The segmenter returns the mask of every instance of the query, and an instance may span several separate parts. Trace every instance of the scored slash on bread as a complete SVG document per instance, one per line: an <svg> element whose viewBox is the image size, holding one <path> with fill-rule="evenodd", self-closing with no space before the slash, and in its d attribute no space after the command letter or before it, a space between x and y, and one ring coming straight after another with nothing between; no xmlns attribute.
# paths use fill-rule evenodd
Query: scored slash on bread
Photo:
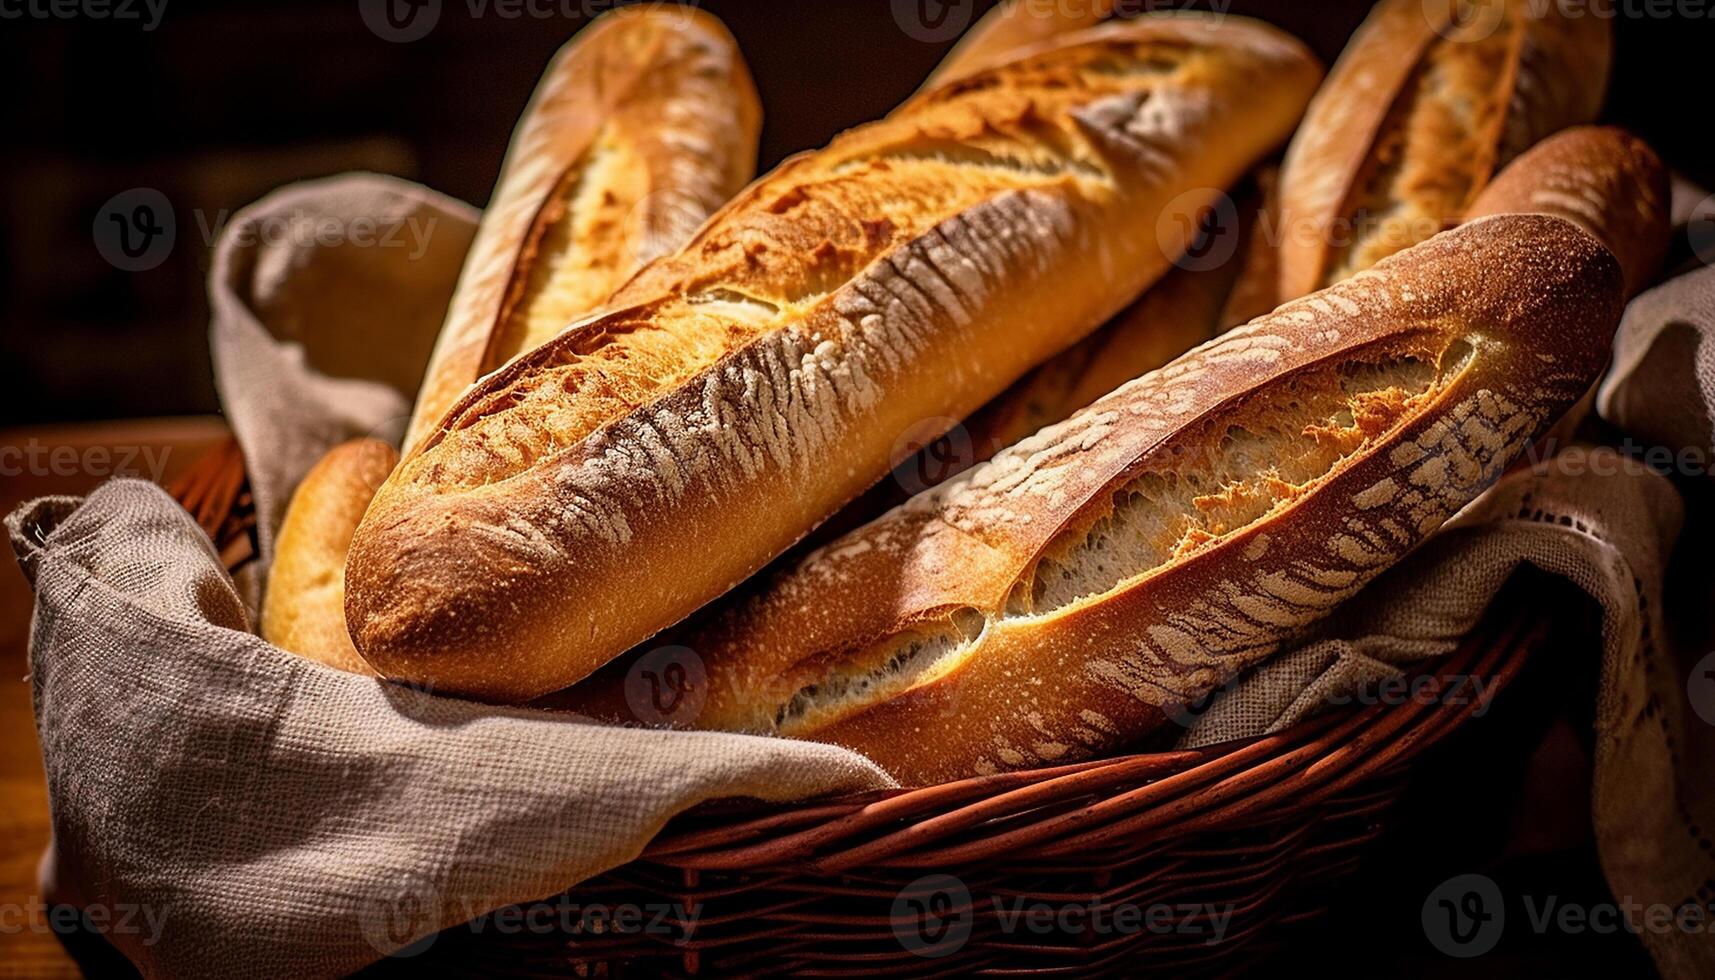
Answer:
<svg viewBox="0 0 1715 980"><path fill-rule="evenodd" d="M845 134L823 151L790 160L718 213L681 252L649 265L613 299L609 312L580 323L476 385L383 487L355 540L348 568L347 614L359 650L389 677L436 682L438 689L495 699L526 699L569 684L745 579L891 468L895 435L927 416L961 416L1116 312L1167 269L1154 223L1170 201L1215 196L1290 132L1321 73L1312 56L1287 34L1240 18L1145 18L1068 37L1065 44L933 90L884 120Z"/></svg>
<svg viewBox="0 0 1715 980"><path fill-rule="evenodd" d="M1287 153L1281 176L1280 301L1302 296L1371 266L1374 262L1456 224L1495 173L1538 140L1562 128L1592 121L1601 108L1611 59L1611 26L1607 18L1567 14L1559 5L1517 0L1430 4L1419 0L1382 0L1354 35L1310 108Z"/></svg>
<svg viewBox="0 0 1715 980"><path fill-rule="evenodd" d="M1606 248L1568 221L1540 215L1504 215L1473 222L1392 257L1377 267L1226 334L813 554L687 642L706 664L706 702L695 727L808 737L860 750L909 785L1073 760L1121 747L1164 725L1173 705L1193 702L1250 666L1407 553L1500 475L1508 463L1584 392L1602 365L1623 304L1620 266Z"/></svg>
<svg viewBox="0 0 1715 980"><path fill-rule="evenodd" d="M701 223L752 178L761 122L759 100L735 41L717 19L686 5L623 8L599 18L560 51L545 73L512 139L418 396L405 443L406 453L428 435L470 385L523 352L533 349L600 305L644 264L683 245Z"/></svg>

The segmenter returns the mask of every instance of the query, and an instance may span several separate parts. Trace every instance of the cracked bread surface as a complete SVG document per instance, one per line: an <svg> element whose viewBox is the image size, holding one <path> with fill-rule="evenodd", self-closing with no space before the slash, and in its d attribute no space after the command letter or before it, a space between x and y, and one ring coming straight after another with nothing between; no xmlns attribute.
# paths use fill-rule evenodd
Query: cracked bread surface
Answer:
<svg viewBox="0 0 1715 980"><path fill-rule="evenodd" d="M1369 271L1230 332L803 559L755 597L686 641L707 664L707 700L698 727L794 735L838 743L865 753L909 785L1065 761L1115 749L1163 725L1172 704L1190 703L1269 654L1417 545L1499 476L1510 461L1583 393L1602 365L1622 306L1620 267L1603 245L1565 219L1507 214L1476 221L1394 256Z"/></svg>
<svg viewBox="0 0 1715 980"><path fill-rule="evenodd" d="M386 673L477 696L518 701L567 685L740 582L889 470L895 436L925 418L967 414L1025 371L1109 318L1167 268L1152 221L1168 202L1233 182L1291 131L1321 71L1302 45L1276 30L1241 18L1144 17L1067 38L1064 44L932 90L889 117L784 164L717 213L682 250L648 265L597 314L483 379L401 465L359 531L348 572L348 613L359 648Z"/></svg>

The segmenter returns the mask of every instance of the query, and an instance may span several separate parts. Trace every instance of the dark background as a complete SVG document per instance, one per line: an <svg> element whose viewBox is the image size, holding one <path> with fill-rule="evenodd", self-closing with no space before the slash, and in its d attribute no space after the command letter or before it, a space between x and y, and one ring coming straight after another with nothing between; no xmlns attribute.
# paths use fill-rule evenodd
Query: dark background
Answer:
<svg viewBox="0 0 1715 980"><path fill-rule="evenodd" d="M0 181L0 358L7 366L13 396L0 424L216 411L206 339L207 226L271 189L293 180L360 168L403 175L477 204L486 200L515 120L550 55L583 24L582 10L600 11L622 0L535 0L543 16L506 17L480 0L443 0L439 20L425 38L405 44L383 40L365 26L356 0L278 0L214 3L170 0L152 32L136 21L15 15L0 20ZM916 87L951 43L914 39L895 19L893 0L703 0L739 38L766 107L760 162L766 168L791 152L821 145L838 130L883 114ZM1706 88L1715 20L1617 18L1618 58L1608 117L1636 129L1688 174L1712 184L1707 120L1683 101ZM164 264L139 274L116 270L94 250L94 215L112 195L138 186L159 189L174 206L177 242ZM1230 12L1264 17L1297 34L1330 62L1369 7L1368 0L1231 0ZM981 14L994 0L951 0L954 17ZM9 12L51 0L0 0ZM1157 0L1157 7L1211 6L1186 0Z"/></svg>

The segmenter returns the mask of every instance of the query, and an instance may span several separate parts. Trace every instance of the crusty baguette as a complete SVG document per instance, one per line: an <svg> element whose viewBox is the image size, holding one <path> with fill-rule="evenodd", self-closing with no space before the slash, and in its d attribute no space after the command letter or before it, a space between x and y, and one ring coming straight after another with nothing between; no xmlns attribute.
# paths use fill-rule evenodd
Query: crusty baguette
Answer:
<svg viewBox="0 0 1715 980"><path fill-rule="evenodd" d="M1500 168L1546 135L1568 126L1593 121L1603 102L1611 55L1611 27L1607 18L1567 15L1560 5L1513 0L1426 4L1420 0L1382 0L1353 37L1311 107L1288 152L1282 174L1282 239L1280 249L1280 300L1294 299L1344 278L1459 221L1482 188Z"/></svg>
<svg viewBox="0 0 1715 980"><path fill-rule="evenodd" d="M1003 0L965 33L925 82L926 89L997 66L1022 51L1056 39L1063 35L1097 26L1114 12L1115 0Z"/></svg>
<svg viewBox="0 0 1715 980"><path fill-rule="evenodd" d="M1467 214L1469 220L1501 213L1547 213L1575 222L1604 242L1615 255L1625 273L1627 297L1640 293L1659 273L1671 236L1669 175L1664 164L1648 144L1623 130L1610 127L1581 126L1569 129L1543 141L1509 165L1479 196Z"/></svg>
<svg viewBox="0 0 1715 980"><path fill-rule="evenodd" d="M472 383L523 352L535 348L602 302L647 261L676 249L753 175L761 114L754 86L734 41L717 19L688 6L648 6L622 9L598 18L563 48L547 70L519 123L460 280L419 394L406 439L407 451L427 435Z"/></svg>
<svg viewBox="0 0 1715 980"><path fill-rule="evenodd" d="M883 120L845 134L823 151L793 159L740 195L677 254L650 264L597 315L511 363L477 385L383 487L357 535L347 569L347 613L359 651L385 674L492 700L526 699L569 684L742 581L890 469L895 436L923 417L963 417L1027 370L1109 318L1167 269L1154 222L1171 201L1188 207L1238 178L1295 123L1321 71L1305 47L1275 29L1242 18L1148 18L1070 36L1066 44L937 89Z"/></svg>
<svg viewBox="0 0 1715 980"><path fill-rule="evenodd" d="M706 665L705 702L695 727L808 737L864 752L908 785L1072 760L1121 747L1163 724L1172 705L1192 702L1271 653L1289 634L1320 617L1418 544L1490 483L1595 378L1621 311L1621 272L1611 253L1574 224L1543 215L1504 215L1468 224L1381 262L1376 268L1234 330L806 558L747 603L685 640ZM610 717L611 693L592 689L579 706Z"/></svg>
<svg viewBox="0 0 1715 980"><path fill-rule="evenodd" d="M344 565L352 537L372 497L398 462L398 452L383 441L370 438L350 441L334 448L308 472L294 493L276 543L277 556L270 570L260 621L262 637L279 647L332 667L373 676L376 672L360 657L349 638L344 613Z"/></svg>
<svg viewBox="0 0 1715 980"><path fill-rule="evenodd" d="M1570 220L1596 236L1614 253L1624 273L1626 297L1634 296L1656 278L1665 257L1671 233L1669 176L1661 160L1647 144L1624 131L1606 127L1574 127L1549 138L1516 159L1483 191L1466 216L1468 220L1504 213L1546 213ZM1575 441L1578 431L1594 407L1597 382L1582 397L1539 442L1547 455Z"/></svg>

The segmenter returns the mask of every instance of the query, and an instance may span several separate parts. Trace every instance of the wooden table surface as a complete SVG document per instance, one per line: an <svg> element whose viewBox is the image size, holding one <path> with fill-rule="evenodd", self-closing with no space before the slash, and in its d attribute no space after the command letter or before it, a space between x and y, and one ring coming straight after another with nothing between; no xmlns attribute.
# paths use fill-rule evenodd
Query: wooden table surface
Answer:
<svg viewBox="0 0 1715 980"><path fill-rule="evenodd" d="M43 919L36 866L49 837L50 822L46 788L32 712L26 653L33 595L8 550L0 564L0 802L0 977L78 977L77 967ZM26 500L49 494L83 494L113 475L131 475L163 482L171 480L202 454L220 443L228 433L220 418L150 419L146 420L0 430L0 514Z"/></svg>

